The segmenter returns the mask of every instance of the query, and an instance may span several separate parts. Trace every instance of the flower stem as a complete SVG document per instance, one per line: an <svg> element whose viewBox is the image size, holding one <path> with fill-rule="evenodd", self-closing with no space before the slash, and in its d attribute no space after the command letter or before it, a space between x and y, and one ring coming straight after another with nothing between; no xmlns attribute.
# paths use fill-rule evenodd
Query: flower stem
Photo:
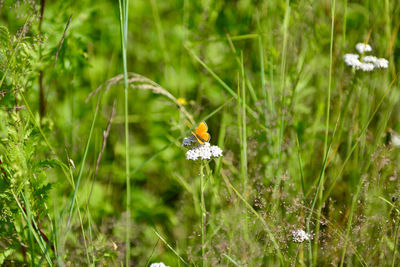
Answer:
<svg viewBox="0 0 400 267"><path fill-rule="evenodd" d="M205 242L205 223L206 211L204 197L204 163L202 162L200 166L200 182L201 202L201 247L202 267L206 266L206 262L204 253L205 247L204 248Z"/></svg>
<svg viewBox="0 0 400 267"><path fill-rule="evenodd" d="M399 220L397 220L396 225L395 235L393 251L392 262L391 266L394 267L395 265L396 254L397 250L398 239L399 225L400 227L399 222Z"/></svg>
<svg viewBox="0 0 400 267"><path fill-rule="evenodd" d="M131 220L130 211L131 194L130 175L129 147L129 134L128 111L128 87L127 56L128 32L128 20L129 0L119 0L120 25L121 37L121 46L123 63L124 83L124 100L125 140L125 162L126 184L126 214L127 212L126 222L125 243L126 249L125 262L126 266L130 266L130 218Z"/></svg>

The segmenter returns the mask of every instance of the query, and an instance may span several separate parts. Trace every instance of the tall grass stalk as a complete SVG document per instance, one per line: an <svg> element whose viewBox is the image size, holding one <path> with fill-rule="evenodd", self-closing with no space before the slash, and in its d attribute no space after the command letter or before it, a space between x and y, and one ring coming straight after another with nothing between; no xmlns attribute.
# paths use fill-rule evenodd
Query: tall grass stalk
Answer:
<svg viewBox="0 0 400 267"><path fill-rule="evenodd" d="M395 233L394 242L393 251L392 262L391 266L394 267L395 265L396 254L397 250L398 240L398 235L400 223L399 219L397 218L395 229Z"/></svg>
<svg viewBox="0 0 400 267"><path fill-rule="evenodd" d="M154 232L163 243L176 255L183 264L185 264L185 266L189 266L188 264L180 255L164 238L154 229L153 230Z"/></svg>
<svg viewBox="0 0 400 267"><path fill-rule="evenodd" d="M124 84L124 107L125 129L125 153L126 161L125 159L126 185L126 217L125 241L126 251L125 260L126 266L129 266L130 262L130 213L131 191L130 180L129 141L129 134L128 111L128 87L129 89L128 80L127 62L128 26L128 20L129 0L119 0L120 21L121 41L122 56L123 62Z"/></svg>
<svg viewBox="0 0 400 267"><path fill-rule="evenodd" d="M40 249L45 255L46 260L49 265L49 266L53 266L50 256L48 252L45 248L45 242L38 229L37 224L33 216L29 219L27 214L22 206L22 205L17 196L14 192L12 192L13 198L14 198L23 217L27 223L31 221L31 225L29 226L29 230L35 239ZM27 200L25 197L25 194L22 194L23 200L26 204ZM33 225L36 228L32 228L32 223Z"/></svg>
<svg viewBox="0 0 400 267"><path fill-rule="evenodd" d="M324 163L322 167L321 180L321 186L318 188L319 190L318 194L319 202L317 210L314 249L314 260L313 264L315 264L317 259L318 247L320 224L319 222L321 215L323 195L325 179L326 162L328 155L328 147L329 125L330 118L331 96L332 81L333 59L333 51L335 14L335 10L336 0L331 0L331 25L330 48L330 64L329 71L328 90L326 106L325 134L324 143L324 152L323 154L325 158Z"/></svg>
<svg viewBox="0 0 400 267"><path fill-rule="evenodd" d="M162 25L158 9L157 0L152 0L150 1L152 9L153 17L156 27L158 39L162 53L164 62L164 64L169 65L170 60L166 46L166 45L163 28Z"/></svg>
<svg viewBox="0 0 400 267"><path fill-rule="evenodd" d="M246 124L247 126L246 107L246 95L245 76L243 58L243 54L241 51L241 77L242 81L241 88L241 101L240 100L240 96L238 93L239 97L239 100L237 101L241 102L241 125L242 132L241 137L242 135L241 146L241 174L243 181L243 187L245 198L247 195L248 180L247 173L247 129Z"/></svg>
<svg viewBox="0 0 400 267"><path fill-rule="evenodd" d="M230 35L228 34L226 34L228 42L238 64L238 66L241 70L242 68L242 62L241 58L237 55L237 52L232 39ZM247 85L249 90L250 96L254 103L256 103L258 102L258 98L256 93L253 87L249 78L245 76L244 80ZM255 107L258 113L260 114L264 114L264 112L262 108L260 106L256 105ZM241 54L243 54L243 51L241 51Z"/></svg>
<svg viewBox="0 0 400 267"><path fill-rule="evenodd" d="M31 260L30 264L31 266L35 266L35 257L33 240L32 235L33 231L34 231L32 227L32 220L31 222L32 215L30 207L29 198L30 197L26 197L27 191L28 193L28 188L27 184L25 184L25 188L22 193L23 194L24 194L25 203L27 218L28 230L29 228L28 235L29 245L31 253Z"/></svg>
<svg viewBox="0 0 400 267"><path fill-rule="evenodd" d="M247 153L247 132L246 101L246 97L245 76L243 58L243 53L241 50L240 63L240 79L238 73L238 122L240 133L240 173L243 185L243 194L246 200L248 196L248 186ZM245 217L244 219L245 223L243 229L245 242L249 242L249 218L246 213L244 213Z"/></svg>
<svg viewBox="0 0 400 267"><path fill-rule="evenodd" d="M221 85L230 95L236 99L238 98L238 95L233 91L231 87L226 84L213 70L206 64L191 50L186 46L184 46L191 56L205 68L213 77L213 78L217 80ZM249 113L254 119L258 119L258 113L253 110L252 108L247 105L246 104L246 108ZM267 130L265 126L259 123L259 126L265 130Z"/></svg>
<svg viewBox="0 0 400 267"><path fill-rule="evenodd" d="M206 261L205 250L205 245L206 231L205 227L206 227L205 221L206 215L206 210L204 196L204 185L205 187L204 180L204 164L205 163L201 162L200 169L200 187L201 207L201 253L201 257L202 265L203 267L207 265Z"/></svg>
<svg viewBox="0 0 400 267"><path fill-rule="evenodd" d="M85 148L82 160L81 161L81 166L78 175L76 185L72 180L73 184L74 190L72 198L66 227L66 231L64 235L68 232L70 228L73 215L74 208L75 206L75 202L78 203L78 215L84 243L86 258L90 266L90 260L89 253L86 240L86 235L84 230L82 216L79 207L78 197L78 193L87 157L89 150L89 148L91 141L98 113L101 100L101 95L100 95L97 102L95 111L91 126L86 144L85 143Z"/></svg>
<svg viewBox="0 0 400 267"><path fill-rule="evenodd" d="M257 15L257 25L259 33L258 40L259 57L260 65L260 75L262 90L263 95L264 113L265 119L265 123L267 123L267 118L268 110L271 116L272 114L272 99L271 94L272 96L272 89L271 91L267 93L266 83L265 79L264 58L264 51L263 38L261 28L259 15Z"/></svg>
<svg viewBox="0 0 400 267"><path fill-rule="evenodd" d="M279 173L280 168L281 160L283 137L284 128L285 122L285 94L286 72L286 66L287 48L288 36L290 16L290 4L289 0L287 0L285 7L286 8L283 25L283 44L281 62L281 68L280 73L281 79L280 83L281 83L280 93L281 97L281 117L278 137L278 146L277 150L278 160L277 172L279 177ZM280 181L280 177L278 180L275 191L279 187Z"/></svg>
<svg viewBox="0 0 400 267"><path fill-rule="evenodd" d="M390 91L391 88L397 79L397 78L399 74L398 72L396 75L389 85L386 89L383 95L379 101L376 107L365 126L364 126L357 137L355 142L351 148L347 156L344 161L343 160L342 166L337 174L333 180L330 187L329 188L326 193L324 199L328 198L336 183L339 178L344 170L352 155L352 154L358 145L360 141L360 138L362 135L368 128L382 104L385 99Z"/></svg>
<svg viewBox="0 0 400 267"><path fill-rule="evenodd" d="M346 40L346 35L347 19L347 4L348 0L344 0L343 9L343 19L342 26L343 24L342 31L342 48L346 47L345 46Z"/></svg>
<svg viewBox="0 0 400 267"><path fill-rule="evenodd" d="M229 260L230 262L234 264L234 266L240 267L242 266L233 259L231 257L224 253L224 254L221 255L223 256Z"/></svg>
<svg viewBox="0 0 400 267"><path fill-rule="evenodd" d="M68 231L70 224L74 207L75 201L78 201L77 193L79 188L80 182L82 176L83 170L85 164L89 146L95 123L97 116L101 98L99 97L93 121L91 127L88 139L86 144L85 149L84 155L81 164L81 168L77 180L77 184L74 183L72 171L70 167L68 168L69 172L67 172L66 167L61 167L64 174L68 180L71 184L74 190L73 197L71 203L67 225L67 231ZM39 131L49 149L54 155L59 162L61 162L55 150L47 138L42 129L40 123L37 122L33 113L23 93L20 94L20 95L28 111L28 113L35 126ZM81 214L78 208L78 212L80 223L80 227L82 231L82 235L85 236ZM86 256L89 263L89 257L86 243L86 239L84 239L84 243L86 251ZM49 261L49 257L46 251L46 260ZM49 219L51 223L51 218L49 218Z"/></svg>
<svg viewBox="0 0 400 267"><path fill-rule="evenodd" d="M347 222L345 240L344 246L342 252L340 266L342 267L344 263L345 258L347 249L347 244L350 238L350 233L352 222L354 215L355 211L355 207L363 184L363 180L360 176L356 192L353 198L349 215L349 218ZM376 136L381 136L383 131L382 128L386 128L386 125L393 108L393 102L388 105L388 107L383 111L383 115L378 125L381 126L377 128L377 132ZM361 171L360 175L367 172L370 166L371 161L367 161ZM374 154L377 146L377 144L373 144L371 150L372 151L366 151L368 155ZM359 135L357 139L358 143L362 141L361 136L365 135L365 131L362 131ZM370 120L369 121L367 117L367 126ZM357 154L357 160L359 157ZM392 91L392 95L393 93L395 91Z"/></svg>
<svg viewBox="0 0 400 267"><path fill-rule="evenodd" d="M289 27L290 17L290 2L291 1L287 0L285 6L285 14L284 18L282 31L283 35L283 44L281 60L280 79L280 91L279 93L281 97L280 102L280 120L279 127L275 136L278 138L276 144L276 155L278 160L275 172L276 176L275 187L274 185L273 195L275 199L273 206L274 211L278 209L279 204L279 200L278 193L280 189L281 179L281 175L280 171L281 167L281 159L282 151L283 137L285 125L285 118L286 114L285 103L286 99L285 95L286 71L286 67L287 47Z"/></svg>
<svg viewBox="0 0 400 267"><path fill-rule="evenodd" d="M71 202L67 224L67 232L70 226L74 208L75 207L75 203L77 199L77 195L84 169L89 148L94 128L95 123L97 118L100 102L101 97L99 96L91 126L88 137L85 147L84 153L81 162L81 166L78 175L76 185L75 184L74 189L73 196Z"/></svg>
<svg viewBox="0 0 400 267"><path fill-rule="evenodd" d="M265 231L266 231L268 236L273 244L274 247L276 251L281 264L281 266L285 266L284 262L284 258L282 252L276 239L274 235L269 226L265 220L253 207L234 186L230 183L228 179L224 180L227 184L243 202L245 205L260 221L264 227Z"/></svg>
<svg viewBox="0 0 400 267"><path fill-rule="evenodd" d="M348 221L346 228L345 240L344 245L342 252L340 264L340 267L343 267L345 257L347 249L347 244L348 244L351 227L353 216L355 208L358 198L358 196L362 187L362 179L360 176L360 180L355 194L352 201L350 213Z"/></svg>

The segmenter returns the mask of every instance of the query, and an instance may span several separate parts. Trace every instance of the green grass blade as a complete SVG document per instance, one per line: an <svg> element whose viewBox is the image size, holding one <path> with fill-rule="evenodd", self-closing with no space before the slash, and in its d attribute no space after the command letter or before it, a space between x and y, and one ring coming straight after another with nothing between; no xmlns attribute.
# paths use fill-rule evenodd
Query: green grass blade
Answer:
<svg viewBox="0 0 400 267"><path fill-rule="evenodd" d="M129 134L128 111L128 91L129 87L128 82L127 59L128 29L128 20L129 0L119 0L120 23L121 37L121 46L123 63L124 83L124 105L125 127L125 162L126 184L126 209L127 217L125 233L125 244L126 248L125 261L126 266L130 266L130 208L131 196L130 173L130 157Z"/></svg>
<svg viewBox="0 0 400 267"><path fill-rule="evenodd" d="M67 225L67 231L69 229L73 212L77 196L78 191L80 184L83 172L85 165L88 152L94 128L94 127L98 113L100 102L101 96L99 96L91 126L87 141L85 147L84 153L82 158L81 165L77 179L76 185L74 189L73 195L69 211L69 215Z"/></svg>
<svg viewBox="0 0 400 267"><path fill-rule="evenodd" d="M272 232L270 228L266 222L261 216L246 200L237 190L227 179L226 181L229 186L243 202L250 211L259 219L273 244L275 248L282 266L284 266L284 260L283 255L277 241Z"/></svg>
<svg viewBox="0 0 400 267"><path fill-rule="evenodd" d="M187 266L189 266L189 265L178 253L160 234L154 229L153 230L154 232L158 237L175 255L179 258L181 262Z"/></svg>
<svg viewBox="0 0 400 267"><path fill-rule="evenodd" d="M234 260L229 256L226 254L224 253L221 255L225 257L236 266L241 267L241 265Z"/></svg>

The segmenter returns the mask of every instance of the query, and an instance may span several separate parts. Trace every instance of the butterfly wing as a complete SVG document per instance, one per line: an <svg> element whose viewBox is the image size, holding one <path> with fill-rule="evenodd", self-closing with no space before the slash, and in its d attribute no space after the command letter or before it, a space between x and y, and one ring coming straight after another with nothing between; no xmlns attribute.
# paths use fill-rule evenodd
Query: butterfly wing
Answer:
<svg viewBox="0 0 400 267"><path fill-rule="evenodd" d="M204 122L206 121L201 121L203 122L200 122L195 132L195 133L199 135L199 134L206 133L208 131L208 127L206 123Z"/></svg>
<svg viewBox="0 0 400 267"><path fill-rule="evenodd" d="M202 139L201 140L199 136L197 136L193 131L192 133L197 140L199 144L204 145L205 143Z"/></svg>
<svg viewBox="0 0 400 267"><path fill-rule="evenodd" d="M195 132L192 132L192 133L196 138L198 142L202 145L204 145L204 143L209 141L211 137L209 133L206 131L208 131L208 127L206 123L203 120L198 126Z"/></svg>

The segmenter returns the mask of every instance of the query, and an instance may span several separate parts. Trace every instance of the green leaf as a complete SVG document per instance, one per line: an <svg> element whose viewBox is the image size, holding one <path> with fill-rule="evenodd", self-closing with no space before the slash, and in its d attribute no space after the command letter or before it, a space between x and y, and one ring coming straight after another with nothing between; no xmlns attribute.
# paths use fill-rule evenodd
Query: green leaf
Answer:
<svg viewBox="0 0 400 267"><path fill-rule="evenodd" d="M35 164L35 168L42 169L52 168L56 167L65 168L67 169L68 168L65 164L60 161L55 159L50 159L52 160L43 160Z"/></svg>
<svg viewBox="0 0 400 267"><path fill-rule="evenodd" d="M34 191L34 196L37 197L47 197L47 193L52 187L53 186L49 183L41 187Z"/></svg>
<svg viewBox="0 0 400 267"><path fill-rule="evenodd" d="M0 253L0 265L2 265L7 257L11 255L14 251L14 248L9 248L5 250Z"/></svg>
<svg viewBox="0 0 400 267"><path fill-rule="evenodd" d="M8 28L4 26L0 26L0 48L8 48L9 46L10 35L9 34Z"/></svg>

